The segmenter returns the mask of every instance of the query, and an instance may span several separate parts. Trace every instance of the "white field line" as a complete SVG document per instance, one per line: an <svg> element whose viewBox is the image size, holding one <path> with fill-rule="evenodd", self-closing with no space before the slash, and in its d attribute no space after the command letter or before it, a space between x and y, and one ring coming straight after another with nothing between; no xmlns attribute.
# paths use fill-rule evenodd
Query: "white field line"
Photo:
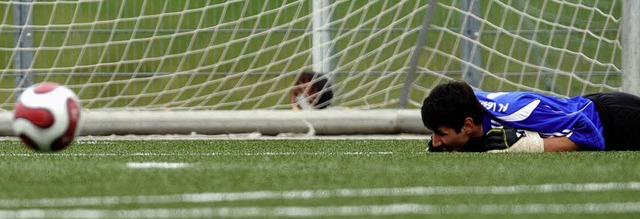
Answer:
<svg viewBox="0 0 640 219"><path fill-rule="evenodd" d="M270 152L248 153L135 153L129 154L107 153L88 154L86 153L21 153L17 154L5 153L0 153L0 157L11 157L9 156L24 157L50 156L59 157L102 157L119 156L117 157L126 156L289 156L312 155L324 156L325 155L350 155L354 156L369 155L392 155L395 153L390 151L370 152L361 152L355 151L353 152L314 152L308 153L286 152ZM423 154L427 152L404 153L402 154Z"/></svg>
<svg viewBox="0 0 640 219"><path fill-rule="evenodd" d="M379 216L416 214L429 215L473 214L492 215L521 215L544 214L597 214L636 213L640 212L640 202L614 202L610 203L557 204L525 204L503 205L435 205L408 203L402 203L386 205L363 205L320 207L283 206L271 207L236 207L204 208L152 208L128 210L80 209L61 209L57 210L47 209L0 210L0 218L208 218L231 217L326 217L349 216Z"/></svg>
<svg viewBox="0 0 640 219"><path fill-rule="evenodd" d="M61 198L23 199L0 199L0 208L15 208L64 207L120 205L133 204L189 203L203 203L226 202L257 200L286 200L367 197L391 197L414 196L457 195L505 195L524 194L574 192L584 193L589 192L622 191L640 191L640 182L612 182L610 183L560 184L522 185L506 186L452 186L418 187L378 188L348 189L322 190L263 191L237 192L207 193L176 194L172 195L126 196L81 197Z"/></svg>
<svg viewBox="0 0 640 219"><path fill-rule="evenodd" d="M160 162L130 162L126 164L127 168L138 169L161 168L159 169L173 169L184 168L189 166L189 164L185 163L180 163Z"/></svg>
<svg viewBox="0 0 640 219"><path fill-rule="evenodd" d="M249 140L297 140L301 141L312 140L395 140L423 140L427 141L430 139L430 135L424 134L374 134L352 135L310 135L306 133L283 133L276 136L263 135L260 133L242 133L238 134L204 135L197 134L173 135L121 135L99 136L78 136L75 141L82 144L94 144L99 143L103 144L108 143L114 143L118 141L138 141L142 140L147 141L164 141L187 140L240 140L244 141ZM0 136L0 141L7 141L20 142L20 138L13 136Z"/></svg>

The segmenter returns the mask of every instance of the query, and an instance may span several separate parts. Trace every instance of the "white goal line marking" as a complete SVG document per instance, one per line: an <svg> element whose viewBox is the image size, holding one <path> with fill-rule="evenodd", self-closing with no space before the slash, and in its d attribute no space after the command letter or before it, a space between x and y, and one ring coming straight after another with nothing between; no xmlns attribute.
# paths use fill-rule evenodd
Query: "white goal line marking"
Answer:
<svg viewBox="0 0 640 219"><path fill-rule="evenodd" d="M190 165L186 163L179 163L159 162L130 162L126 164L127 168L140 169L156 168L167 169L173 169L184 168Z"/></svg>
<svg viewBox="0 0 640 219"><path fill-rule="evenodd" d="M318 207L285 206L267 207L231 207L209 208L152 208L128 210L80 209L62 209L58 210L46 209L0 210L0 218L127 218L204 218L227 217L301 217L354 216L379 216L415 214L431 215L454 214L512 215L539 214L600 214L623 213L635 213L640 212L640 202L615 202L611 203L554 204L518 204L512 205L508 204L496 205L491 204L483 205L464 204L460 205L436 205L409 203L402 203L386 205L361 205Z"/></svg>
<svg viewBox="0 0 640 219"><path fill-rule="evenodd" d="M388 151L370 152L352 151L354 152L301 152L270 152L248 153L227 153L223 152L219 153L135 153L129 154L107 153L99 153L95 154L83 153L24 153L14 154L0 153L0 157L11 157L9 156L24 157L49 156L70 157L82 157L86 156L90 157L92 156L99 157L122 156L284 156L307 155L352 155L356 156L363 155L392 155L397 153L395 152ZM402 154L423 154L427 152L402 152Z"/></svg>
<svg viewBox="0 0 640 219"><path fill-rule="evenodd" d="M442 195L508 195L530 193L586 192L621 191L640 191L640 182L609 182L611 183L559 184L523 185L505 186L450 186L416 187L380 188L347 189L321 190L264 191L207 193L194 193L186 194L138 196L113 196L91 197L54 198L32 199L0 199L0 208L9 208L28 207L32 208L43 207L95 206L137 204L185 203L202 203L225 202L257 200L271 200L282 199L286 200L336 198L369 197L427 196Z"/></svg>

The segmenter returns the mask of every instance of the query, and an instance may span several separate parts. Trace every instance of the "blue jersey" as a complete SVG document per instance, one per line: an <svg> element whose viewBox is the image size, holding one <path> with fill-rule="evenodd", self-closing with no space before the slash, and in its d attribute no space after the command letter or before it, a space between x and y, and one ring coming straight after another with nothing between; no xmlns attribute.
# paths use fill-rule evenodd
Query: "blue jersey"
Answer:
<svg viewBox="0 0 640 219"><path fill-rule="evenodd" d="M551 96L530 92L484 92L476 91L475 93L479 101L485 108L486 112L483 126L485 133L492 128L503 127L510 127L518 129L524 129L539 132L543 137L560 136L565 136L574 142L579 145L597 150L604 150L605 144L603 136L603 129L599 117L592 101L581 96L577 96L572 98L558 98Z"/></svg>

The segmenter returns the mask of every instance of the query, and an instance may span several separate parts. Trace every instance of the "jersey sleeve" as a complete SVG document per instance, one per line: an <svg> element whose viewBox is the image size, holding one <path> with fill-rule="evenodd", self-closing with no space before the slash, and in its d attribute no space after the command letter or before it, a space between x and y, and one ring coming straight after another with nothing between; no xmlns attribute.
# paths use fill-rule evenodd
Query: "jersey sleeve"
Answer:
<svg viewBox="0 0 640 219"><path fill-rule="evenodd" d="M582 97L566 98L557 98L550 96L528 92L520 92L498 93L477 92L476 94L479 100L489 114L492 119L504 126L535 131L547 136L565 136L577 144L595 150L604 150L604 139L602 133L602 127L593 103L589 100Z"/></svg>

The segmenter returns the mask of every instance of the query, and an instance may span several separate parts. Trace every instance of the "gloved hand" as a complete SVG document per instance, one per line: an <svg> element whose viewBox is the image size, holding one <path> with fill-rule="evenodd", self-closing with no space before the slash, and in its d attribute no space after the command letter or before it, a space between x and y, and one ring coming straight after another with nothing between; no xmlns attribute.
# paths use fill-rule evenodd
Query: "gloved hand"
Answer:
<svg viewBox="0 0 640 219"><path fill-rule="evenodd" d="M543 140L537 132L529 131L527 130L521 131L511 128L496 128L490 130L485 137L485 145L487 152L492 153L517 152L544 152L544 144Z"/></svg>

